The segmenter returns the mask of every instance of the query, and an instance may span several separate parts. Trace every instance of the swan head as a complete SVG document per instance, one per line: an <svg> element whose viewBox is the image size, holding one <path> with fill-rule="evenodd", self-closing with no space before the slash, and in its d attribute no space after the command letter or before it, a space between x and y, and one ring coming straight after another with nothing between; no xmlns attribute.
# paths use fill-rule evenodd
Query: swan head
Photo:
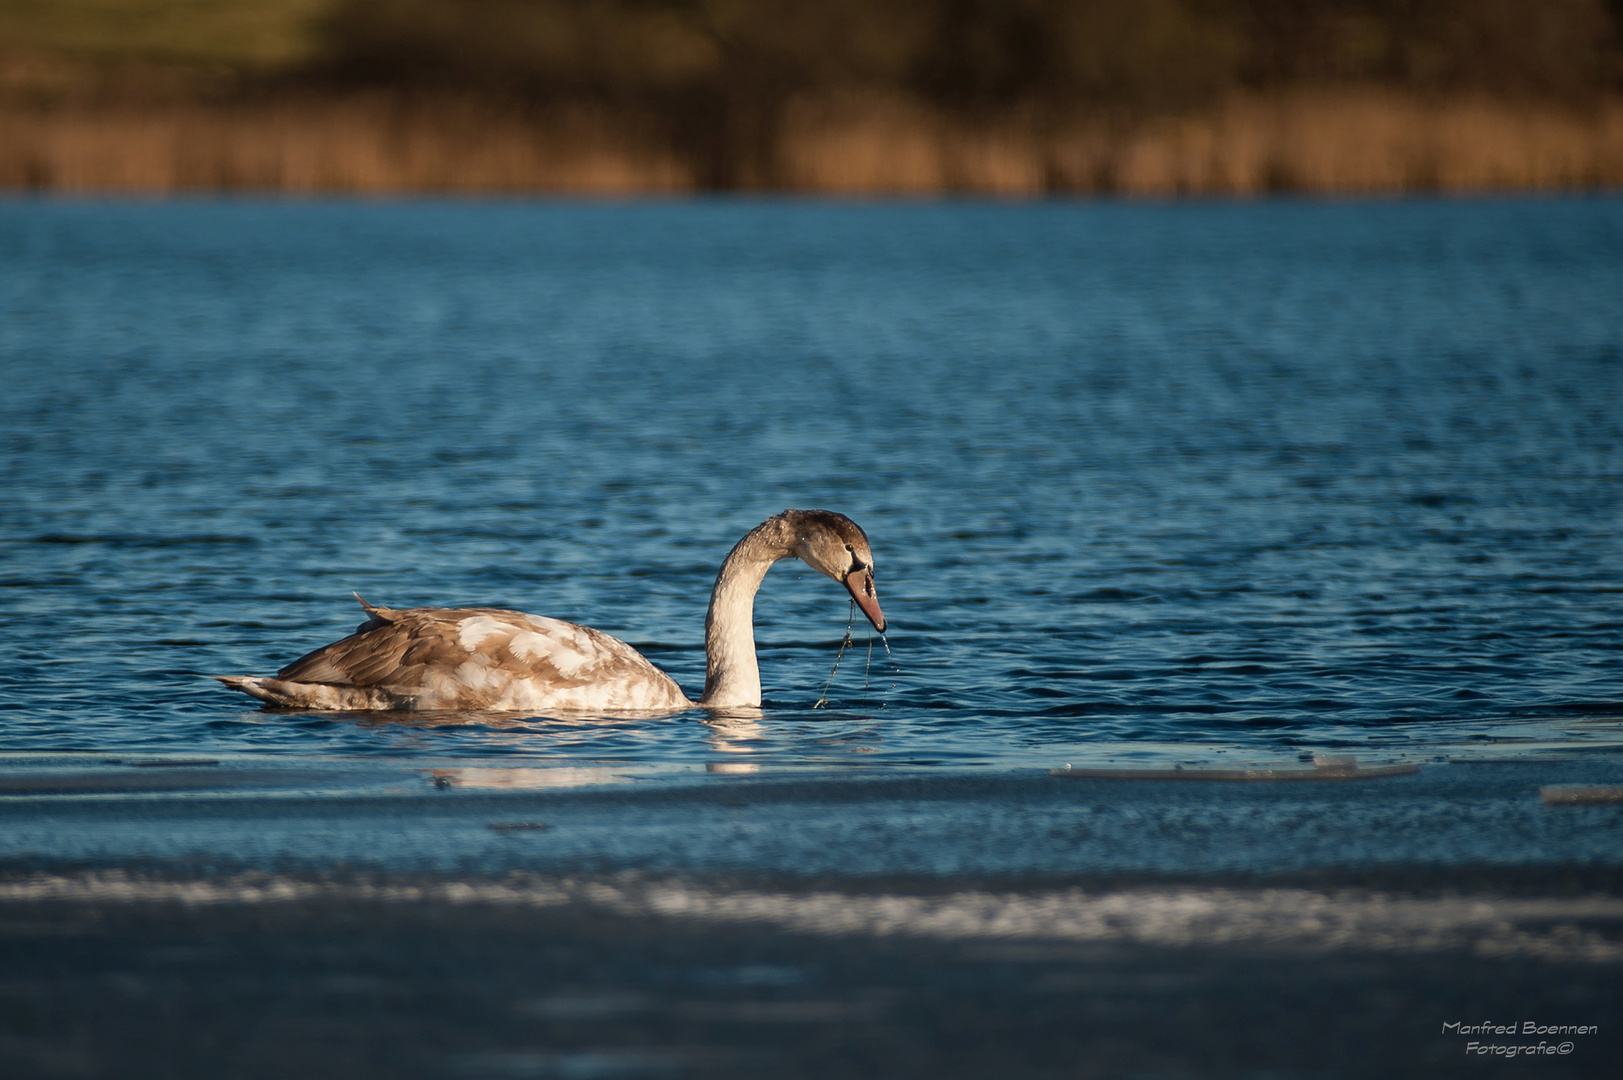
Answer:
<svg viewBox="0 0 1623 1080"><path fill-rule="evenodd" d="M880 634L886 630L886 621L878 603L873 574L873 558L866 534L855 522L842 514L820 510L788 510L782 515L794 529L793 553L821 573L844 584L854 600Z"/></svg>

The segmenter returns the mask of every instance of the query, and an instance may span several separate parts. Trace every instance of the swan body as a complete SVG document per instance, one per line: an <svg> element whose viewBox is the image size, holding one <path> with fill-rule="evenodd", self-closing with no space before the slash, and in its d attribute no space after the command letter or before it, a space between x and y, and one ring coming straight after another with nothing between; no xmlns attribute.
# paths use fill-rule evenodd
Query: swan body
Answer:
<svg viewBox="0 0 1623 1080"><path fill-rule="evenodd" d="M753 635L753 600L768 569L779 560L796 557L843 584L881 634L886 624L874 590L871 549L861 528L844 515L822 510L787 510L759 525L737 543L717 574L706 619L707 676L704 691L696 702L689 699L675 681L626 643L600 631L564 621L514 611L485 608L419 608L394 610L360 601L368 617L355 633L290 663L273 677L216 676L223 684L275 705L326 710L442 710L664 712L693 708L758 708L761 692Z"/></svg>

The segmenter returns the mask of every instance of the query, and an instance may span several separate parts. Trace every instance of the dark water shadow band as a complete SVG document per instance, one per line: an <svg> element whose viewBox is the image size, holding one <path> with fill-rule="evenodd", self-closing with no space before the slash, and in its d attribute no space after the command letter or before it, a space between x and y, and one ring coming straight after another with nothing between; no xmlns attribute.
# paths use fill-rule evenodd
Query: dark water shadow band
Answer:
<svg viewBox="0 0 1623 1080"><path fill-rule="evenodd" d="M1418 773L1421 769L1417 763L1363 768L1355 766L1323 766L1306 769L1080 769L1063 768L1050 770L1049 776L1076 779L1247 781L1334 781L1378 778Z"/></svg>

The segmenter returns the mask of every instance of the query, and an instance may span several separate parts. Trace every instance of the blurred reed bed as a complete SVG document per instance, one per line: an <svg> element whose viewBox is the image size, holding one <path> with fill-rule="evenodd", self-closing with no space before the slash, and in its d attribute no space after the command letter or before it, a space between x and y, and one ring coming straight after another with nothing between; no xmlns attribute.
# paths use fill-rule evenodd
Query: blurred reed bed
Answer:
<svg viewBox="0 0 1623 1080"><path fill-rule="evenodd" d="M1375 192L1429 190L1454 192L1608 187L1623 184L1623 100L1611 100L1581 111L1480 97L1430 101L1379 89L1232 96L1213 109L1130 121L1094 116L1047 123L1019 114L975 125L900 102L809 102L792 112L779 153L781 182L796 190L852 194L962 192L1026 195L1066 192L1138 195Z"/></svg>
<svg viewBox="0 0 1623 1080"><path fill-rule="evenodd" d="M0 187L82 191L639 192L770 190L852 194L970 192L1015 196L1060 192L1187 193L1446 191L1613 187L1623 182L1623 8L1617 0L824 0L0 0Z"/></svg>
<svg viewBox="0 0 1623 1080"><path fill-rule="evenodd" d="M907 98L855 95L798 98L789 104L765 154L735 173L733 187L841 195L975 193L1017 197L1061 193L1112 193L1137 196L1589 189L1623 186L1623 98L1574 107L1473 96L1436 100L1376 89L1232 95L1213 108L1131 119L1100 113L1056 119L1019 109L972 119ZM696 191L709 187L704 169L671 145L658 126L603 108L519 109L476 99L415 99L371 92L334 99L248 103L0 109L0 187L85 192L543 192L610 195Z"/></svg>
<svg viewBox="0 0 1623 1080"><path fill-rule="evenodd" d="M693 187L691 172L673 154L609 118L574 109L530 117L474 101L401 102L370 95L342 100L229 105L179 104L157 107L0 111L0 187L71 192L175 193L221 191L397 193L414 192L557 192L611 194L686 191Z"/></svg>

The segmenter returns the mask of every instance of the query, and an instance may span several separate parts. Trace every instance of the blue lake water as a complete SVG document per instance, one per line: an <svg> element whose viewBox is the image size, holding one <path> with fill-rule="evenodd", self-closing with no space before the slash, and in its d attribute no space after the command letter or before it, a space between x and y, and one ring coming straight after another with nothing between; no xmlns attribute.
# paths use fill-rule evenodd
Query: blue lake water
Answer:
<svg viewBox="0 0 1623 1080"><path fill-rule="evenodd" d="M1615 809L1540 818L1539 783L1623 779L1623 199L1208 203L850 204L733 200L639 203L0 200L0 774L75 777L67 795L15 793L0 857L317 851L353 859L388 849L389 798L432 799L431 779L504 798L624 788L675 793L735 782L863 783L876 821L916 812L888 783L958 783L929 821L953 823L930 844L839 862L826 844L858 819L833 811L806 843L731 838L733 824L700 821L678 860L929 871L1269 867L1368 859L1413 832L1401 858L1623 863ZM842 589L795 562L771 572L756 605L766 710L758 720L495 717L368 718L264 711L205 676L266 673L357 625L352 589L378 604L506 606L589 624L631 641L695 694L703 682L702 618L716 566L746 529L787 506L841 510L871 536L889 651L862 624L830 680L850 611ZM1126 787L1183 832L1158 848L1123 819L1088 844L1042 848L1046 817L998 848L993 808L1048 784L1051 767L1294 766L1313 753L1424 767L1419 780L1365 782L1358 795L1215 795ZM557 858L648 860L675 850L651 802L647 830L555 839ZM221 830L222 806L297 798L302 821L350 819L353 829ZM431 861L509 843L473 816L399 850ZM134 766L199 757L236 780L134 785ZM1399 817L1303 855L1298 811L1317 823ZM1505 801L1484 818L1448 817L1469 768ZM1226 862L1212 850L1260 800L1269 806ZM106 819L114 795L147 807L145 823Z"/></svg>

